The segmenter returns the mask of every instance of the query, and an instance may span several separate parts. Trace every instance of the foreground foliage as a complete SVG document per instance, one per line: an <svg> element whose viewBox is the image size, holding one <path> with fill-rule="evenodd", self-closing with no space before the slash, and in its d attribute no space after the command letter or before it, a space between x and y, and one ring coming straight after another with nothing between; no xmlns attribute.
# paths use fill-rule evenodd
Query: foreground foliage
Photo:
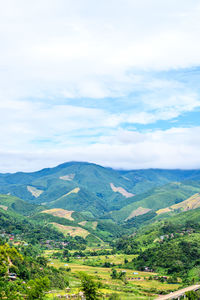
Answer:
<svg viewBox="0 0 200 300"><path fill-rule="evenodd" d="M36 256L38 257L33 257L22 254L15 248L11 247L7 244L2 244L0 247L0 299L22 299L27 298L31 300L34 299L43 299L45 292L51 288L65 288L68 284L67 274L47 265L47 261L44 257Z"/></svg>

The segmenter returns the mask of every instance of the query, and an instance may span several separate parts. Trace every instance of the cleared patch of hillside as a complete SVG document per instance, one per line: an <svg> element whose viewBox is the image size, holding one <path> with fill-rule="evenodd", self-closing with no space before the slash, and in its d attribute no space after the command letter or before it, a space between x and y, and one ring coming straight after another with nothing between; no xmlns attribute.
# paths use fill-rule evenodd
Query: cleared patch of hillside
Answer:
<svg viewBox="0 0 200 300"><path fill-rule="evenodd" d="M63 195L57 199L53 201L51 201L51 205L53 204L54 207L54 203L59 203L59 202L64 200L65 202L66 197L67 197L74 194L78 194L80 190L80 189L81 188L77 187L75 188L69 192ZM44 204L46 204L45 202ZM59 208L59 205L58 206Z"/></svg>
<svg viewBox="0 0 200 300"><path fill-rule="evenodd" d="M125 219L128 220L137 216L139 216L147 213L152 210L148 208L138 207L137 209L132 211L130 215Z"/></svg>
<svg viewBox="0 0 200 300"><path fill-rule="evenodd" d="M35 187L31 186L27 186L27 190L36 198L38 198L43 192L43 190L40 190Z"/></svg>
<svg viewBox="0 0 200 300"><path fill-rule="evenodd" d="M89 229L91 229L96 230L98 223L97 221L89 222L91 221L82 221L78 223L79 225L84 226Z"/></svg>
<svg viewBox="0 0 200 300"><path fill-rule="evenodd" d="M195 194L184 201L181 202L177 204L175 204L169 207L162 209L158 210L157 213L158 214L160 214L176 210L188 211L189 210L195 209L199 207L200 207L200 194L198 193Z"/></svg>
<svg viewBox="0 0 200 300"><path fill-rule="evenodd" d="M135 196L134 195L134 194L127 192L124 188L120 187L115 187L113 183L110 183L110 185L111 189L115 192L118 192L122 195L127 198Z"/></svg>
<svg viewBox="0 0 200 300"><path fill-rule="evenodd" d="M95 231L96 229L96 228L98 224L98 223L99 222L95 221L93 222L92 223L92 227Z"/></svg>
<svg viewBox="0 0 200 300"><path fill-rule="evenodd" d="M87 223L87 221L84 221L77 223L82 226L85 226Z"/></svg>
<svg viewBox="0 0 200 300"><path fill-rule="evenodd" d="M173 182L161 187L155 188L143 194L137 195L133 198L133 202L130 204L117 211L112 211L110 214L114 220L125 220L129 216L131 211L138 209L139 207L143 207L151 209L157 211L161 209L166 209L166 207L170 207L178 203L178 204L184 201L193 195L199 192L200 188L198 184L194 185L194 182L182 183Z"/></svg>
<svg viewBox="0 0 200 300"><path fill-rule="evenodd" d="M8 207L3 205L0 205L0 209L1 208L6 211L7 211Z"/></svg>
<svg viewBox="0 0 200 300"><path fill-rule="evenodd" d="M73 237L77 236L81 236L81 237L85 238L90 234L87 230L80 227L67 226L56 223L50 223L66 236L69 235Z"/></svg>
<svg viewBox="0 0 200 300"><path fill-rule="evenodd" d="M75 211L70 211L59 208L55 208L53 209L45 210L40 213L45 213L55 216L67 219L73 221L74 221L74 220L71 215L73 215L71 214Z"/></svg>
<svg viewBox="0 0 200 300"><path fill-rule="evenodd" d="M61 199L65 197L70 195L71 194L77 194L80 190L80 188L78 187L76 188L75 188L69 192L65 194L56 200L56 201ZM54 202L53 200L52 202Z"/></svg>
<svg viewBox="0 0 200 300"><path fill-rule="evenodd" d="M72 181L74 179L75 175L76 174L67 174L69 175L60 176L59 179L66 181Z"/></svg>
<svg viewBox="0 0 200 300"><path fill-rule="evenodd" d="M157 211L155 212L159 215L165 213L171 212L171 210L168 206L167 208L161 209L160 209Z"/></svg>
<svg viewBox="0 0 200 300"><path fill-rule="evenodd" d="M80 188L78 187L76 188L75 188L66 194L66 196L72 194L77 194L80 190Z"/></svg>

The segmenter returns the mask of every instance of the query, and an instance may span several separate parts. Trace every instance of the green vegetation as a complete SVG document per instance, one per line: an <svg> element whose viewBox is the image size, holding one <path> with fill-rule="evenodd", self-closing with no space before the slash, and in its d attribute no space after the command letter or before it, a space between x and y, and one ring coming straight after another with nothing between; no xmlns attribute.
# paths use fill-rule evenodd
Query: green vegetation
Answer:
<svg viewBox="0 0 200 300"><path fill-rule="evenodd" d="M98 293L98 286L96 282L94 281L93 281L92 277L83 272L80 273L81 283L81 288L84 293L86 300L95 300L100 299Z"/></svg>
<svg viewBox="0 0 200 300"><path fill-rule="evenodd" d="M7 299L54 299L55 295L75 294L84 293L87 299L136 299L153 299L159 294L166 294L183 286L199 282L200 266L200 210L199 206L200 178L200 171L168 170L154 170L118 171L92 164L71 162L53 168L31 173L0 174L0 231L0 235L2 239L0 249L0 298ZM190 292L187 299L192 299L197 296Z"/></svg>
<svg viewBox="0 0 200 300"><path fill-rule="evenodd" d="M161 170L157 169L128 171L118 171L102 167L94 164L77 162L70 162L58 166L54 168L44 169L40 171L31 173L0 174L0 192L3 194L9 194L30 202L40 204L45 204L49 207L54 208L61 208L83 212L89 212L96 217L102 216L112 211L122 210L118 213L112 213L111 216L116 220L123 220L128 217L131 211L140 206L146 208L157 209L171 205L186 199L186 198L199 191L200 185L198 181L200 177L199 171L169 170ZM115 187L122 188L128 192L137 195L132 197L127 198L118 192L114 192L110 186L111 182ZM78 194L70 193L74 188L79 188ZM182 182L181 186L171 183L172 182ZM32 193L30 187L34 191L39 191L42 193ZM166 187L158 189L166 184Z"/></svg>
<svg viewBox="0 0 200 300"><path fill-rule="evenodd" d="M0 210L0 227L3 234L9 234L15 236L19 236L20 239L28 242L34 245L39 243L39 241L50 239L57 241L61 240L64 238L63 234L58 232L58 231L53 229L51 226L45 225L40 225L36 223L31 222L25 218L17 215Z"/></svg>
<svg viewBox="0 0 200 300"><path fill-rule="evenodd" d="M162 268L164 273L170 275L175 275L184 279L187 278L188 272L194 267L200 265L200 253L199 249L200 243L200 234L198 235L192 236L189 238L181 238L170 241L167 241L157 245L157 244L152 247L147 249L141 253L140 253L138 257L133 260L133 264L135 268L141 270L145 270L145 266L153 270L161 272Z"/></svg>
<svg viewBox="0 0 200 300"><path fill-rule="evenodd" d="M68 280L67 272L62 272L55 268L47 265L47 260L43 257L30 255L26 255L21 249L17 249L8 245L3 243L0 247L0 299L23 299L27 298L32 300L33 299L43 299L45 295L45 292L51 288L63 288L67 287L69 283Z"/></svg>
<svg viewBox="0 0 200 300"><path fill-rule="evenodd" d="M191 184L179 183L171 183L161 187L155 188L143 194L134 197L134 201L130 204L117 211L111 213L112 218L118 221L124 220L129 216L131 212L135 210L139 207L148 208L154 210L154 215L151 211L148 215L151 213L153 217L158 209L167 207L185 200L194 194L200 192L200 186L193 186L192 182Z"/></svg>
<svg viewBox="0 0 200 300"><path fill-rule="evenodd" d="M9 195L4 195L0 194L0 208L2 204L3 207L4 205L4 209L10 211L18 213L26 216L27 215L33 214L42 210L43 209L42 206L30 204L25 201L22 200L17 197Z"/></svg>
<svg viewBox="0 0 200 300"><path fill-rule="evenodd" d="M199 281L200 255L200 209L181 213L175 216L159 221L147 226L141 227L138 231L135 236L131 237L125 236L119 239L111 245L118 251L120 251L126 254L137 254L137 256L130 262L126 264L126 267L131 268L135 268L139 270L150 270L171 276L174 278L181 278L186 283L193 283Z"/></svg>

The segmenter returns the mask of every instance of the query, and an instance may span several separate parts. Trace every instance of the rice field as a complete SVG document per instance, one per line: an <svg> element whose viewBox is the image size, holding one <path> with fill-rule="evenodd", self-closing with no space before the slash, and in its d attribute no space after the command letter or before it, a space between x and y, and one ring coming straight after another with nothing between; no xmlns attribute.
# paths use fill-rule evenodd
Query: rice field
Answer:
<svg viewBox="0 0 200 300"><path fill-rule="evenodd" d="M124 281L117 279L112 279L111 276L112 268L101 267L97 266L92 266L86 265L88 260L97 260L111 262L116 265L123 264L125 257L129 261L133 259L134 255L126 255L120 254L104 256L93 257L83 258L70 258L70 262L59 261L61 260L52 258L52 251L46 251L46 255L49 259L49 264L57 268L64 267L72 269L69 273L70 293L76 293L80 292L80 286L81 284L79 278L78 279L79 272L84 272L92 276L94 280L100 281L103 287L99 289L102 294L102 299L109 299L109 295L115 293L119 294L121 300L130 299L155 299L159 293L168 293L179 288L181 286L178 284L174 284L162 283L156 280L149 280L150 276L156 275L155 273L147 272L142 272L135 270L126 269L122 269L115 265L117 272L124 270L126 275ZM66 294L66 291L54 291L54 295L51 293L47 295L47 299L54 299L56 295L64 293Z"/></svg>

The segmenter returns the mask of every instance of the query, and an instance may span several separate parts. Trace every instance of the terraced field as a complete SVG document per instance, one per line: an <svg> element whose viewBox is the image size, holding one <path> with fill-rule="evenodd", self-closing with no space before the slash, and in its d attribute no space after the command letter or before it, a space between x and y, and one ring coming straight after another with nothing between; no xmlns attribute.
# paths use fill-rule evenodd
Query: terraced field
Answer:
<svg viewBox="0 0 200 300"><path fill-rule="evenodd" d="M78 277L79 272L84 272L92 276L94 280L98 280L102 284L102 288L99 289L102 294L102 299L108 299L111 294L115 293L119 294L121 300L130 299L155 299L159 293L166 293L178 289L180 285L178 284L174 284L162 283L156 280L149 280L150 276L156 275L155 273L145 272L141 272L133 270L127 269L122 269L116 266L115 269L119 272L123 270L126 274L126 280L124 281L117 279L112 279L110 275L113 269L104 267L90 266L87 265L87 261L93 260L93 261L97 260L111 262L114 264L119 264L123 263L125 257L130 261L135 255L113 255L93 257L83 258L78 257L76 258L70 258L70 261L66 263L66 262L53 258L52 259L53 255L52 251L47 251L46 256L50 259L49 264L57 268L64 267L72 269L69 273L70 289L70 293L77 294L80 290L80 281ZM62 293L67 293L64 291L54 291L54 294L49 294L47 299L52 299L57 295L62 295Z"/></svg>

